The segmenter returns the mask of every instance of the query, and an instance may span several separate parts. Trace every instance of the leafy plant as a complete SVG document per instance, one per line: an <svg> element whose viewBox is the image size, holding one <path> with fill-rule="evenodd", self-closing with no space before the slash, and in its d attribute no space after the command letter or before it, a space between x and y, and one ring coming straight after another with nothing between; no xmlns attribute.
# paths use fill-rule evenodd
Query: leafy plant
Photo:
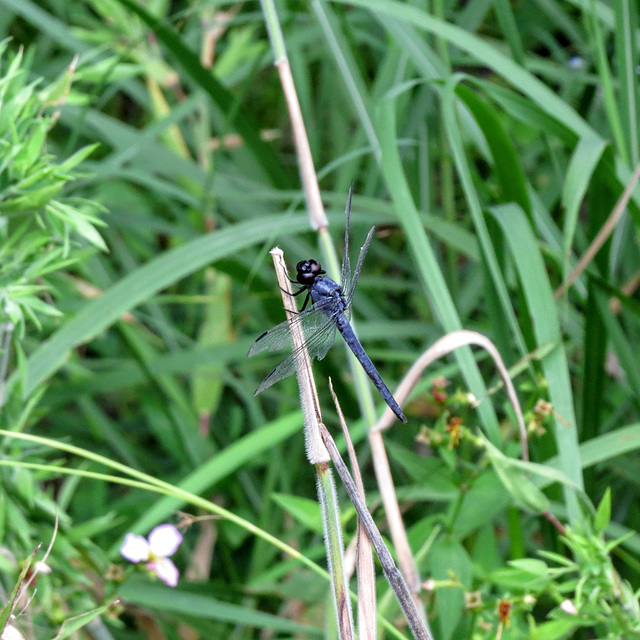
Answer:
<svg viewBox="0 0 640 640"><path fill-rule="evenodd" d="M40 327L40 315L58 316L60 311L42 295L52 290L47 278L51 273L70 267L82 255L78 241L82 239L103 250L107 248L96 228L105 224L95 216L101 209L96 203L78 198L61 197L64 186L80 176L73 170L94 151L97 145L90 145L78 150L62 162L55 162L54 156L47 151L47 135L59 118L58 108L64 101L69 91L75 64L68 69L57 82L45 88L38 86L43 83L30 79L22 51L12 55L8 50L9 42L5 40L0 47L0 73L2 77L0 92L0 203L2 214L2 245L0 249L0 305L3 327L9 332L9 323L18 328L20 336L24 337L26 319ZM74 251L72 244L79 245Z"/></svg>

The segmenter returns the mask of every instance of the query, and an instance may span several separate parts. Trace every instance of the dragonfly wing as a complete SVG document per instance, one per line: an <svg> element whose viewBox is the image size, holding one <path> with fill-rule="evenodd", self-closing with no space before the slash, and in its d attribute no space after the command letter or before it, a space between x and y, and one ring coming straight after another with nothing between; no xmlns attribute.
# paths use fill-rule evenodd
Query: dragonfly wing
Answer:
<svg viewBox="0 0 640 640"><path fill-rule="evenodd" d="M280 380L293 374L297 370L299 357L305 348L308 352L312 361L314 358L323 359L334 341L336 332L336 327L330 317L323 313L325 323L318 329L306 340L305 344L296 350L276 367L261 383L257 389L254 395L258 394Z"/></svg>
<svg viewBox="0 0 640 640"><path fill-rule="evenodd" d="M353 181L350 186L345 210L346 220L344 250L341 271L340 284L345 292L348 288L348 284L350 280L351 274L349 248L350 230L350 216L352 200L353 186Z"/></svg>
<svg viewBox="0 0 640 640"><path fill-rule="evenodd" d="M275 351L292 348L291 329L291 325L300 325L305 335L310 336L327 322L328 316L324 313L323 308L331 304L334 304L333 300L328 299L325 301L320 301L307 310L297 313L291 322L287 320L275 326L261 335L253 344L250 348L248 355L250 357L265 351Z"/></svg>
<svg viewBox="0 0 640 640"><path fill-rule="evenodd" d="M365 258L372 240L375 229L375 226L370 229L365 242L361 248L355 270L354 269L353 278L350 282L348 289L345 290L347 300L350 308L351 302L354 292L363 264Z"/></svg>

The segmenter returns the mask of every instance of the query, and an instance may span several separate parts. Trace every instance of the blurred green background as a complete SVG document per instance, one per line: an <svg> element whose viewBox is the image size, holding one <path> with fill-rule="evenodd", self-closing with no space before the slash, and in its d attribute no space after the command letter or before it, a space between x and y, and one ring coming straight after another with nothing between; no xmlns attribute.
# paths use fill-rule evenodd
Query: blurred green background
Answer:
<svg viewBox="0 0 640 640"><path fill-rule="evenodd" d="M461 350L427 369L404 409L409 421L385 433L394 478L421 577L437 582L422 594L436 639L639 637L639 527L640 366L638 221L640 193L636 190L604 243L571 286L560 289L611 213L640 160L637 5L616 0L323 1L275 3L335 244L341 252L347 190L353 180L352 261L371 224L378 225L353 301L359 336L391 390L423 350L448 331L473 328L492 339L512 372L529 430L531 460L541 464L532 477L513 463L521 454L514 419L491 359L481 351ZM208 499L326 566L313 469L305 459L296 381L292 377L254 398L256 386L278 361L277 355L246 359L251 342L284 315L268 249L281 246L290 265L309 257L324 259L306 214L294 142L260 2L0 0L0 26L4 47L0 61L0 298L4 331L2 428L64 442ZM0 578L8 601L22 563L41 541L47 546L59 524L47 574L38 575L38 592L14 623L29 638L53 638L64 621L93 610L75 637L108 639L334 637L326 579L239 523L206 518L192 522L174 559L183 577L175 591L132 570L117 553L125 532L147 535L155 525L208 514L207 507L85 474L108 471L95 460L37 442L3 439ZM386 536L362 418L343 346L338 343L315 368L327 425L336 434L339 426L326 381L331 376L356 442L373 515ZM386 585L379 582L380 612L408 636ZM355 516L344 501L346 541L355 529ZM511 605L508 623L497 611L502 600ZM581 614L576 616L559 607L568 598ZM501 451L487 454L480 433ZM553 518L572 527L563 538ZM629 534L613 552L605 543ZM467 391L483 402L472 407Z"/></svg>

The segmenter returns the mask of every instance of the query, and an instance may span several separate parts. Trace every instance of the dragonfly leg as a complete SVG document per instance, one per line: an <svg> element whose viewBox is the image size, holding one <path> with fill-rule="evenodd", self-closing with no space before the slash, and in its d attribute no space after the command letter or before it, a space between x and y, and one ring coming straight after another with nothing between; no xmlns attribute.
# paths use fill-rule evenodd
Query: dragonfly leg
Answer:
<svg viewBox="0 0 640 640"><path fill-rule="evenodd" d="M307 290L307 287L301 287L300 289L293 293L291 293L287 290L282 287L279 287L281 290L289 295L294 297ZM298 284L293 281L291 282L293 283Z"/></svg>
<svg viewBox="0 0 640 640"><path fill-rule="evenodd" d="M309 301L310 297L310 292L306 286L303 286L295 292L291 293L283 288L281 286L280 288L282 291L293 297L297 296L302 293L306 291L307 295L303 304L301 311L299 313L297 310L289 309L284 309L294 315L298 315L302 311L304 311ZM293 281L293 283L298 284Z"/></svg>
<svg viewBox="0 0 640 640"><path fill-rule="evenodd" d="M301 311L304 311L309 301L311 295L309 290L308 292L307 290L307 295L304 301Z"/></svg>

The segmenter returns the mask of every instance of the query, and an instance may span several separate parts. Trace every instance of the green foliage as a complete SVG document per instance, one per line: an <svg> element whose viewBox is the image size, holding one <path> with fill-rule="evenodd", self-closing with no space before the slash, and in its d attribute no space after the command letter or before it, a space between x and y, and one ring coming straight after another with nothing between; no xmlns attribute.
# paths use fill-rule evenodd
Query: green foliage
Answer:
<svg viewBox="0 0 640 640"><path fill-rule="evenodd" d="M0 229L0 321L13 323L23 336L27 318L40 327L39 315L57 316L59 312L52 303L43 300L43 293L50 290L47 281L52 273L69 267L79 258L71 246L74 239L82 238L100 249L107 249L96 228L105 224L96 217L99 206L91 201L61 196L65 185L79 176L73 170L94 151L97 145L89 145L78 150L62 162L55 162L54 156L47 151L47 137L59 118L56 107L63 102L70 88L73 66L56 82L45 88L39 88L40 82L29 78L29 73L21 52L12 55L8 50L9 42L5 40L0 46L0 204L2 214Z"/></svg>
<svg viewBox="0 0 640 640"><path fill-rule="evenodd" d="M66 273L90 257L85 248L90 245L106 251L106 246L96 227L105 225L96 215L104 209L91 200L66 195L67 185L82 175L76 169L97 148L95 144L79 148L60 161L49 149L49 135L59 120L59 108L69 92L75 64L48 86L29 73L33 58L26 60L21 51L15 52L7 40L0 47L0 328L2 355L2 390L0 397L4 401L4 381L13 343L18 357L22 357L29 319L39 330L45 318L58 318L62 315L53 302L53 278L62 271ZM70 628L78 628L105 611L106 606L91 614L96 602L87 592L88 575L98 566L106 567L108 562L104 553L89 544L70 544L68 536L72 530L71 521L45 488L46 478L19 466L14 468L3 466L0 472L2 479L2 523L5 573L11 576L42 543L57 538L54 550L47 560L55 570L50 576L44 572L44 564L25 565L3 614L3 629L9 613L16 615L23 609L29 596L28 584L39 583L39 610L46 612L45 617L52 626L66 625L58 637L68 637ZM2 413L2 423L19 429L34 408L35 402L22 407L16 394ZM4 452L16 463L49 460L42 452L8 446ZM53 523L57 515L62 532L58 537ZM56 591L63 586L67 589L63 600ZM75 623L63 612L73 610ZM38 389L33 400L41 398L43 389Z"/></svg>
<svg viewBox="0 0 640 640"><path fill-rule="evenodd" d="M0 252L0 397L2 426L17 435L2 441L0 508L0 583L9 602L25 558L55 540L35 597L12 624L21 630L34 623L38 639L69 635L120 640L165 637L232 638L322 636L329 612L312 468L305 462L295 381L286 379L256 399L252 392L277 360L245 358L252 339L284 317L267 250L277 243L291 264L320 253L304 209L289 120L260 4L121 0L37 3L0 1ZM355 295L357 332L391 389L435 338L462 327L490 336L511 370L527 421L531 462L523 460L511 409L488 358L465 347L425 371L405 407L410 423L384 432L401 509L424 588L421 594L436 639L639 637L640 387L637 286L640 197L636 188L617 227L571 286L562 286L603 227L640 160L637 87L638 31L632 3L482 1L421 3L393 0L278 3L278 15L336 248L341 249L347 188L355 180L352 234L354 253L372 224L379 225ZM338 432L325 379L331 376L353 434L375 518L387 535L359 415L371 400L354 388L339 345L315 366L326 424ZM185 524L185 541L173 558L183 577L176 592L129 567L117 553L125 532L147 535L155 525L169 521ZM389 637L406 635L386 583L376 586ZM349 505L342 506L345 537L350 541L356 525Z"/></svg>

